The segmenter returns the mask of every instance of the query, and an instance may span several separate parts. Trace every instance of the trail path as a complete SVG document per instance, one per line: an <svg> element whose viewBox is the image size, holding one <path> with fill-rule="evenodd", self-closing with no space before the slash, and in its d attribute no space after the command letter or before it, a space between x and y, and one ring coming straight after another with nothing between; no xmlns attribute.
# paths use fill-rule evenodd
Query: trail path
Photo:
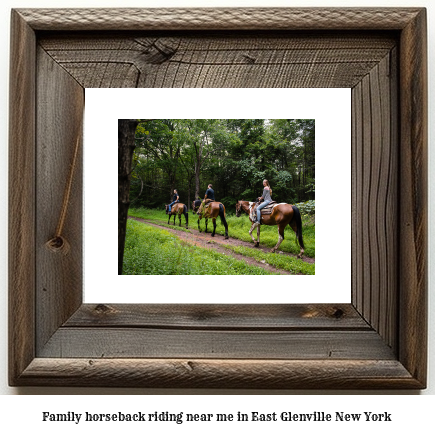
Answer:
<svg viewBox="0 0 435 434"><path fill-rule="evenodd" d="M251 265L263 268L268 271L285 275L289 275L293 274L285 270L279 269L264 262L258 261L253 258L232 252L232 251L222 245L241 246L254 249L253 243L247 242L234 238L224 239L223 235L217 234L213 238L210 233L200 232L196 229L189 227L189 232L174 229L173 223L170 225L135 217L128 216L128 218L156 227L163 228L174 234L180 239L193 245L214 250L237 259L242 260ZM260 243L260 247L255 249L268 253L271 248L263 246ZM279 252L275 254L293 257L297 255L285 252ZM313 263L316 261L312 258L303 258L302 260L308 263ZM178 221L176 224L178 228Z"/></svg>

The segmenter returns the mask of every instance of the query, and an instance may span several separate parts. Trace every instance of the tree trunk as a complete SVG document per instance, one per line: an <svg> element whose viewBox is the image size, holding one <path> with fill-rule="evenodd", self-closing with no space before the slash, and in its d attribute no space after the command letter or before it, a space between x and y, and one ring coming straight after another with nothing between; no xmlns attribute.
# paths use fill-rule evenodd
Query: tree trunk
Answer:
<svg viewBox="0 0 435 434"><path fill-rule="evenodd" d="M169 202L167 203L171 203L172 202L172 198L174 193L175 185L175 179L171 172L169 175L170 185L169 198Z"/></svg>
<svg viewBox="0 0 435 434"><path fill-rule="evenodd" d="M131 119L119 119L118 122L118 274L122 274L123 259L125 243L126 228L129 204L130 204L129 197L131 171L133 154L135 147L135 133L138 121Z"/></svg>
<svg viewBox="0 0 435 434"><path fill-rule="evenodd" d="M187 192L188 194L187 201L187 205L188 211L190 211L190 207L191 201L190 197L191 195L191 182L189 178L188 184L188 188Z"/></svg>
<svg viewBox="0 0 435 434"><path fill-rule="evenodd" d="M199 196L200 197L199 191L200 185L200 170L198 162L195 166L195 198L196 200Z"/></svg>

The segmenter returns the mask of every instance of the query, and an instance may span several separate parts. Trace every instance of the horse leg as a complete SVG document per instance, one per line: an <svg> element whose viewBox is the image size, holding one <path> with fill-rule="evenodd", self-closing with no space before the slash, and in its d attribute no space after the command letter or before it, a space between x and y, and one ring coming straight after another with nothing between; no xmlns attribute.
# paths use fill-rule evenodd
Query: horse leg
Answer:
<svg viewBox="0 0 435 434"><path fill-rule="evenodd" d="M213 231L211 236L213 237L215 236L216 226L216 218L212 218L213 227Z"/></svg>
<svg viewBox="0 0 435 434"><path fill-rule="evenodd" d="M178 214L179 222L179 227L181 227L181 214Z"/></svg>
<svg viewBox="0 0 435 434"><path fill-rule="evenodd" d="M186 224L186 229L188 229L188 212L186 212L184 213Z"/></svg>
<svg viewBox="0 0 435 434"><path fill-rule="evenodd" d="M255 243L254 246L255 247L259 247L259 236L260 226L258 222L254 223L253 223L249 231L249 233L253 242ZM252 233L255 227L257 227L257 236L258 240L256 241L253 236Z"/></svg>
<svg viewBox="0 0 435 434"><path fill-rule="evenodd" d="M278 225L278 232L279 236L278 241L274 248L272 248L270 252L273 253L277 250L284 239L284 231L285 225L279 224Z"/></svg>
<svg viewBox="0 0 435 434"><path fill-rule="evenodd" d="M205 220L205 233L207 233L208 219L207 217Z"/></svg>
<svg viewBox="0 0 435 434"><path fill-rule="evenodd" d="M225 217L222 219L221 219L224 225L225 229L225 239L228 239L229 238L228 231L228 225L226 221Z"/></svg>
<svg viewBox="0 0 435 434"><path fill-rule="evenodd" d="M200 225L200 217L198 217L198 231L201 232Z"/></svg>
<svg viewBox="0 0 435 434"><path fill-rule="evenodd" d="M171 213L170 215L169 213L168 220L168 224L170 224Z"/></svg>

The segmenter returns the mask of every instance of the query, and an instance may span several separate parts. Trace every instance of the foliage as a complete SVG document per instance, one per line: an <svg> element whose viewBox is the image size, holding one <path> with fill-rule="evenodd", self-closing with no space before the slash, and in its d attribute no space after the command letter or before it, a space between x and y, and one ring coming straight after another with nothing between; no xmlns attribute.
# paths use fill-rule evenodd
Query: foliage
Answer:
<svg viewBox="0 0 435 434"><path fill-rule="evenodd" d="M315 167L314 163L315 135L315 120L302 119L159 119L139 124L136 133L136 147L131 182L130 199L135 207L145 206L151 208L160 207L171 201L173 190L177 189L180 197L180 201L187 204L190 210L191 201L199 195L202 199L209 183L213 184L216 200L221 201L230 210L239 199L253 200L262 194L262 180L268 179L273 190L273 200L291 203L313 200L315 192Z"/></svg>
<svg viewBox="0 0 435 434"><path fill-rule="evenodd" d="M301 215L307 215L312 216L310 215L315 215L315 200L311 200L306 202L301 203L297 203L296 205L300 211L301 213Z"/></svg>
<svg viewBox="0 0 435 434"><path fill-rule="evenodd" d="M205 274L228 275L239 275L272 274L259 267L249 266L245 262L215 251L194 246L181 241L176 237L165 230L152 227L129 219L127 227L126 246L125 248L123 274L138 275L201 275Z"/></svg>

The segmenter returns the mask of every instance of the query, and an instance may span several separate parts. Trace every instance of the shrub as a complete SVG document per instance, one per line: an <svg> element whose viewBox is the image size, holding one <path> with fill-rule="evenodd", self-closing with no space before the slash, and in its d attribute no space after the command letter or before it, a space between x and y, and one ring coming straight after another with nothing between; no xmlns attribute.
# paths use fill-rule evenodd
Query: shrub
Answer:
<svg viewBox="0 0 435 434"><path fill-rule="evenodd" d="M296 205L299 209L302 215L314 215L315 213L315 200L310 200L306 202L297 203Z"/></svg>

